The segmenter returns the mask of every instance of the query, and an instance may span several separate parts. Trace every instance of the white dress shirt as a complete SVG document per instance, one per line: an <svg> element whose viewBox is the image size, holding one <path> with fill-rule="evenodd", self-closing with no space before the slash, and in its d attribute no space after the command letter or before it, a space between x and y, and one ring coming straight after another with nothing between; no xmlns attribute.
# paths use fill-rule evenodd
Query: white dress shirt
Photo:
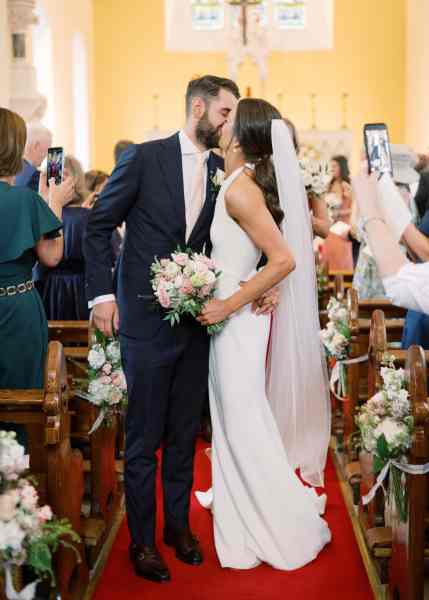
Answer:
<svg viewBox="0 0 429 600"><path fill-rule="evenodd" d="M408 263L401 268L397 274L383 279L383 284L388 298L396 305L423 313L429 314L429 262L417 264Z"/></svg>
<svg viewBox="0 0 429 600"><path fill-rule="evenodd" d="M201 152L194 144L183 130L180 130L179 135L179 141L181 153L185 207L186 215L189 214L190 203L192 199L193 184L198 163L197 155ZM107 294L96 297L94 300L87 302L90 309L97 304L109 301L115 301L115 296L112 294ZM207 185L207 169L206 167L203 190L204 196ZM206 166L210 151L209 150L204 152L206 161Z"/></svg>

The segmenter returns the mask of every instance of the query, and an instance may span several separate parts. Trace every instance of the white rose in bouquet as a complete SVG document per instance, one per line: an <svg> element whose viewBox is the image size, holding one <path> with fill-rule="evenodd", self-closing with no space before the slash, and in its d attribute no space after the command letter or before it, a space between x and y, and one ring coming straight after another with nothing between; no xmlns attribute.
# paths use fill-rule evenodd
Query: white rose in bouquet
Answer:
<svg viewBox="0 0 429 600"><path fill-rule="evenodd" d="M9 521L13 519L16 514L17 506L19 499L19 494L17 490L11 490L0 495L0 521Z"/></svg>
<svg viewBox="0 0 429 600"><path fill-rule="evenodd" d="M108 400L109 386L104 384L98 379L94 379L94 380L90 382L88 388L88 392L92 399L92 402L96 405L100 405Z"/></svg>
<svg viewBox="0 0 429 600"><path fill-rule="evenodd" d="M17 479L19 475L29 468L29 456L24 454L24 448L16 441L16 432L10 432L0 431L0 481L2 477L7 480L13 480Z"/></svg>
<svg viewBox="0 0 429 600"><path fill-rule="evenodd" d="M395 419L401 420L410 415L411 408L409 400L409 392L405 389L401 389L391 400L390 410L392 415Z"/></svg>
<svg viewBox="0 0 429 600"><path fill-rule="evenodd" d="M384 434L386 441L390 448L402 447L407 449L410 445L411 439L406 425L397 421L392 418L387 417L381 421L381 422L376 428L373 435L377 438Z"/></svg>
<svg viewBox="0 0 429 600"><path fill-rule="evenodd" d="M120 345L118 341L113 341L108 344L106 348L106 355L109 361L113 362L111 363L116 363L120 361L121 357L120 349Z"/></svg>
<svg viewBox="0 0 429 600"><path fill-rule="evenodd" d="M95 344L91 349L88 354L88 362L91 368L95 369L99 369L103 366L106 361L106 357L103 348L100 344Z"/></svg>
<svg viewBox="0 0 429 600"><path fill-rule="evenodd" d="M0 521L0 551L4 552L8 550L13 554L22 552L22 543L26 535L26 533L19 525L15 519L5 522Z"/></svg>

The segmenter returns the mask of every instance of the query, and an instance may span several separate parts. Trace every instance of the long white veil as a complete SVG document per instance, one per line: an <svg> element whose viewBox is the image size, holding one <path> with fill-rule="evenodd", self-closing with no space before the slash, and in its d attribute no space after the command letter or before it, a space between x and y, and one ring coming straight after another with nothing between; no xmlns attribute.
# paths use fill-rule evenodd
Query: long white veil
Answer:
<svg viewBox="0 0 429 600"><path fill-rule="evenodd" d="M309 207L297 157L287 125L281 120L272 120L273 158L281 207L284 211L283 232L296 261L296 269L282 282L280 303L273 317L272 333L267 364L267 395L283 440L290 465L294 468L300 468L301 477L312 486L322 486L331 426L329 386L326 364L320 338L315 265Z"/></svg>

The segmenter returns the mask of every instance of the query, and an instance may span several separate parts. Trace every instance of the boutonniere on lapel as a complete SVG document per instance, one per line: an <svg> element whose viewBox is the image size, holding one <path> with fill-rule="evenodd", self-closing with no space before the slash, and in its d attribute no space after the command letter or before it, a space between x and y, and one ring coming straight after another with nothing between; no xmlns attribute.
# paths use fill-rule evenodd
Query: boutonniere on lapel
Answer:
<svg viewBox="0 0 429 600"><path fill-rule="evenodd" d="M216 198L224 181L225 177L224 171L219 168L216 169L218 170L209 172L210 180L210 186L212 195L212 199L214 202Z"/></svg>

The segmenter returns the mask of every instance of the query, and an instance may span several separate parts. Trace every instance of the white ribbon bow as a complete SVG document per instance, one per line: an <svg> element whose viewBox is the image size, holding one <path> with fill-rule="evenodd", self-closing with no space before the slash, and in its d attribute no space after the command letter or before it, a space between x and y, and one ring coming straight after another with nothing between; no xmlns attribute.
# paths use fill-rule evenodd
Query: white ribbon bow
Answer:
<svg viewBox="0 0 429 600"><path fill-rule="evenodd" d="M369 356L367 354L353 359L343 360L337 360L332 370L330 380L330 389L332 393L338 400L342 401L346 401L348 399L345 397L340 395L341 393L346 391L343 388L340 371L342 366L360 363L368 361ZM339 393L337 395L336 386L339 381L340 385Z"/></svg>
<svg viewBox="0 0 429 600"><path fill-rule="evenodd" d="M429 473L429 462L421 465L415 465L404 463L400 463L394 460L390 459L383 468L380 472L374 485L368 493L362 499L363 504L365 505L372 501L377 491L383 483L386 477L390 467L392 465L404 472L413 475L424 475Z"/></svg>
<svg viewBox="0 0 429 600"><path fill-rule="evenodd" d="M8 600L33 600L35 595L37 584L41 581L39 579L27 585L24 589L19 592L17 592L14 588L10 564L6 564L5 567L5 592Z"/></svg>

